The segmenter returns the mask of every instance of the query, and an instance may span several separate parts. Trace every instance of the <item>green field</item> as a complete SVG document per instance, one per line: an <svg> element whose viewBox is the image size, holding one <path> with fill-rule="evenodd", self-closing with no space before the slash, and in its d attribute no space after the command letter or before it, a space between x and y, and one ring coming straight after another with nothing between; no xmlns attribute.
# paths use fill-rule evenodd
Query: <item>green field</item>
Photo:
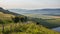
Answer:
<svg viewBox="0 0 60 34"><path fill-rule="evenodd" d="M28 17L39 18L46 19L50 19L57 18L59 17L53 16L46 15L38 14L22 14Z"/></svg>
<svg viewBox="0 0 60 34"><path fill-rule="evenodd" d="M50 29L51 28L60 27L60 18L57 18L53 16L53 17L45 15L35 14L23 14L29 17L32 17L30 19L40 24L41 25L42 25Z"/></svg>

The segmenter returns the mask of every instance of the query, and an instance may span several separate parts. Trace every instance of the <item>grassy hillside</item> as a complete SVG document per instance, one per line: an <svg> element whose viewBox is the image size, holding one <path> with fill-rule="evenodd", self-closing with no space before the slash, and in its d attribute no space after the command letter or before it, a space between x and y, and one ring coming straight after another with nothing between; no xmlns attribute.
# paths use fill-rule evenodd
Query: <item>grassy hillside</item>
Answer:
<svg viewBox="0 0 60 34"><path fill-rule="evenodd" d="M0 34L60 34L60 33L52 30L48 29L44 27L47 27L47 26L50 27L50 26L46 25L47 24L49 23L51 25L54 27L54 25L52 25L52 23L54 24L54 22L53 21L51 21L52 23L50 23L50 21L47 20L37 19L35 18L28 17L28 18L25 16L14 13L8 12L8 13L4 11L0 11ZM60 21L58 20L57 22ZM45 23L47 23L45 24ZM31 18L31 19L30 18ZM57 25L58 25L58 24ZM44 26L45 25L45 26Z"/></svg>
<svg viewBox="0 0 60 34"><path fill-rule="evenodd" d="M5 14L1 12L0 13L0 34L56 34L60 34L59 32L56 32L46 28L41 25L37 25L34 21L28 21L27 23L23 22L14 23L13 19L12 21L12 16L14 19L15 16L11 14ZM4 32L2 33L3 25L2 27L1 20L5 23L4 26ZM21 16L20 15L20 17L21 17Z"/></svg>
<svg viewBox="0 0 60 34"><path fill-rule="evenodd" d="M9 14L5 14L1 12L0 13L0 20L2 20L6 22L4 23L9 23L13 22L12 19L13 18L16 16Z"/></svg>
<svg viewBox="0 0 60 34"><path fill-rule="evenodd" d="M4 28L4 34L60 34L59 32L53 31L42 26L43 25L38 25L33 22L30 21L29 23L16 23L6 24ZM2 34L2 26L0 24L0 34Z"/></svg>

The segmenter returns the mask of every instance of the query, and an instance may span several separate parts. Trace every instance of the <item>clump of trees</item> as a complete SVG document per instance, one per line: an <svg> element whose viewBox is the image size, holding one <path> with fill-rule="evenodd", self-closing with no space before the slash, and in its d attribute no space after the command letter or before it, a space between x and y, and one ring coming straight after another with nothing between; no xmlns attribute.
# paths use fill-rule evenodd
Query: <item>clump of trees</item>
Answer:
<svg viewBox="0 0 60 34"><path fill-rule="evenodd" d="M23 17L19 16L14 17L16 18L12 18L14 22L14 23L21 22L27 22L27 17L21 16Z"/></svg>

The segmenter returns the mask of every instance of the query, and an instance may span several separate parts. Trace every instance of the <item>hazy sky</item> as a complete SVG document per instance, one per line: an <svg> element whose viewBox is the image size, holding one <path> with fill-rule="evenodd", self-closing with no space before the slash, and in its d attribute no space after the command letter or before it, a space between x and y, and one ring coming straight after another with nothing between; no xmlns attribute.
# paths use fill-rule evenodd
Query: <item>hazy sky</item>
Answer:
<svg viewBox="0 0 60 34"><path fill-rule="evenodd" d="M60 0L0 0L0 7L7 8L5 9L16 8L24 8L28 9L39 8L60 8Z"/></svg>

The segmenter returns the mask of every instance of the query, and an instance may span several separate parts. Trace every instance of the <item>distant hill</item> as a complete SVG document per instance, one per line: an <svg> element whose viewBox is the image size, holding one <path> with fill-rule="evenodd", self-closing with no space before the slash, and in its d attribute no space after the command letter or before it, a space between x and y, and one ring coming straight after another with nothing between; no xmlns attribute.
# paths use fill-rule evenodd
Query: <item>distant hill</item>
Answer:
<svg viewBox="0 0 60 34"><path fill-rule="evenodd" d="M60 16L60 9L40 9L30 10L18 9L12 9L14 10L9 9L10 11L15 12L21 14L38 14L49 15L53 15Z"/></svg>
<svg viewBox="0 0 60 34"><path fill-rule="evenodd" d="M56 16L60 16L60 9L36 9L38 10L34 10L32 11L43 13L43 15L47 15Z"/></svg>
<svg viewBox="0 0 60 34"><path fill-rule="evenodd" d="M11 14L16 16L20 16L20 14L13 12L12 12L8 10L6 10L1 7L0 8L0 12L2 12L6 14Z"/></svg>
<svg viewBox="0 0 60 34"><path fill-rule="evenodd" d="M56 13L60 13L60 9L36 9L34 10L30 10L33 11L39 11L44 12L48 12L53 13L51 12L55 13L58 12Z"/></svg>
<svg viewBox="0 0 60 34"><path fill-rule="evenodd" d="M60 11L60 9L43 9L41 10L48 11L56 11L54 10L59 11Z"/></svg>

